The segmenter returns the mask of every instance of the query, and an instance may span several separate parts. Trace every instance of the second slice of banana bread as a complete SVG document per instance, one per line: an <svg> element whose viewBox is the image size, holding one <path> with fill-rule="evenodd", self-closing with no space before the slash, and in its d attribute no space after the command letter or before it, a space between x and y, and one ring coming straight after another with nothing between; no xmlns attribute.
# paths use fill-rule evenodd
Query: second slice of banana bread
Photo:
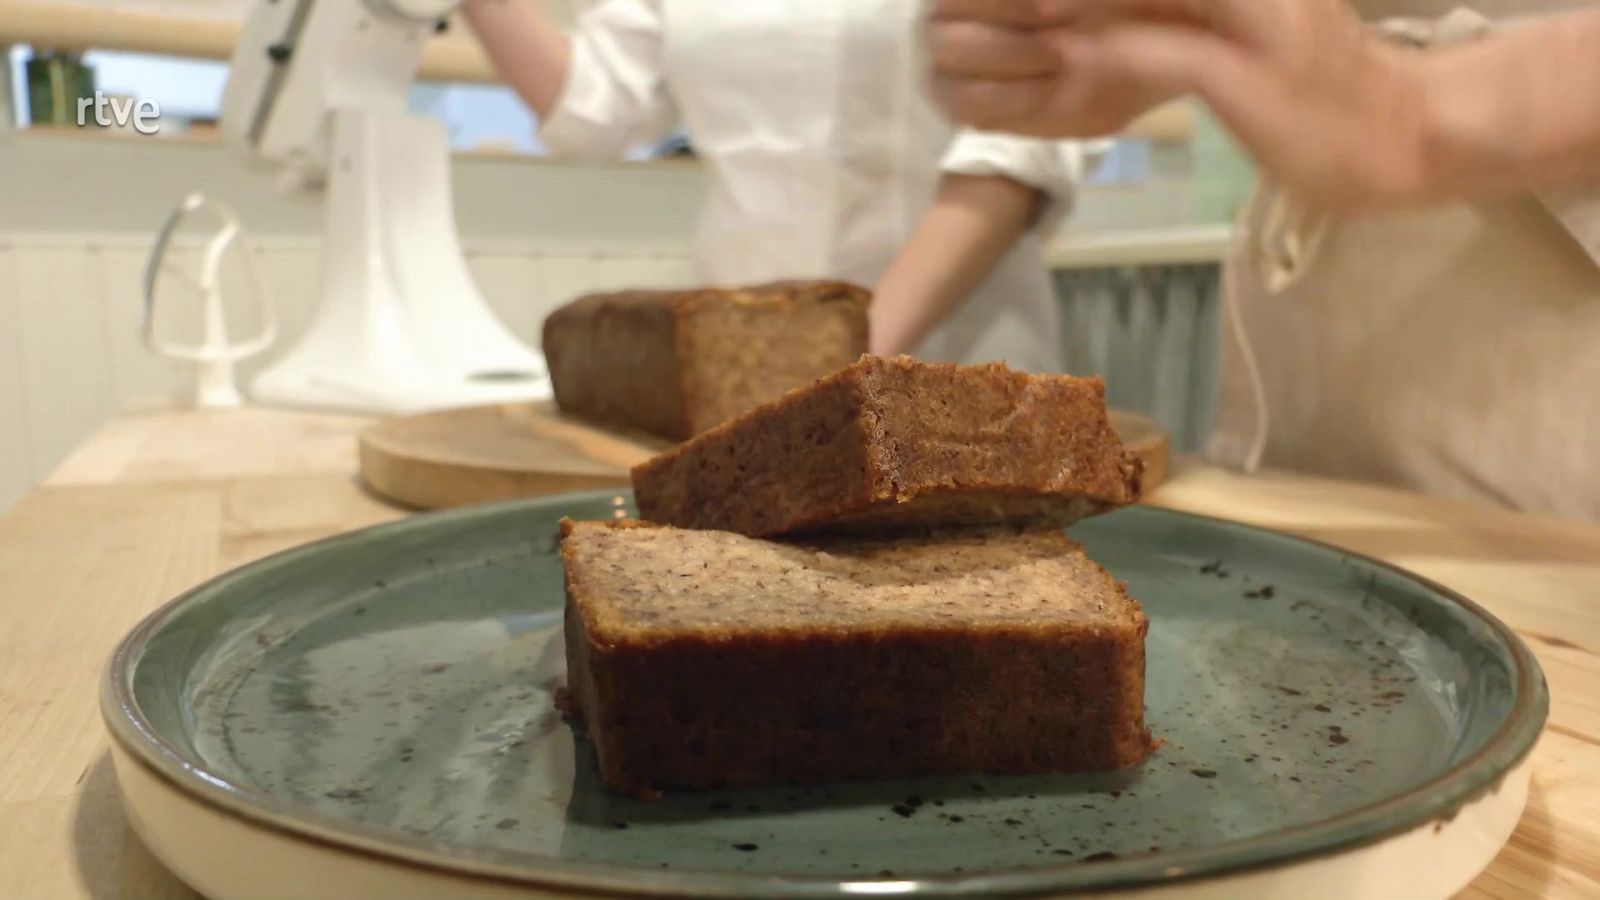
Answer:
<svg viewBox="0 0 1600 900"><path fill-rule="evenodd" d="M1097 379L1017 373L1002 365L925 364L909 359L865 356L852 365L746 413L635 467L631 478L642 518L679 527L721 529L759 537L818 530L877 530L936 525L1052 523L1060 525L1137 500L1142 466L1122 445L1109 420L1103 383Z"/></svg>
<svg viewBox="0 0 1600 900"><path fill-rule="evenodd" d="M842 282L777 282L741 289L635 290L585 296L553 312L543 325L543 345L559 409L602 424L640 430L681 441L846 365L866 350L868 291Z"/></svg>

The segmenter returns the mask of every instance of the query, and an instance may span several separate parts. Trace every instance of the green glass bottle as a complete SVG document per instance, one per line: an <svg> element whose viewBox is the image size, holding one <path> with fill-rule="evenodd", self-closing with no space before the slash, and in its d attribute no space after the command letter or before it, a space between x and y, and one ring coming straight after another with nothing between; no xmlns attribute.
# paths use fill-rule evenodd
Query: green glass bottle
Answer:
<svg viewBox="0 0 1600 900"><path fill-rule="evenodd" d="M26 64L27 92L29 105L28 118L34 126L76 127L97 125L91 113L86 113L80 122L78 110L80 98L93 99L95 90L94 70L83 63L79 55L52 51L35 54Z"/></svg>

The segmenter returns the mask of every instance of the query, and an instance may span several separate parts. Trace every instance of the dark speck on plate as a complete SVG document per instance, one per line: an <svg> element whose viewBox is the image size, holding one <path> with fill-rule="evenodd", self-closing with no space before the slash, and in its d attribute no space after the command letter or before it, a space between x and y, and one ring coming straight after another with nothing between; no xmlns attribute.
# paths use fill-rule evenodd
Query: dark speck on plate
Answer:
<svg viewBox="0 0 1600 900"><path fill-rule="evenodd" d="M520 824L518 819L512 818L504 818L496 823L495 828L499 830L511 830L517 828Z"/></svg>
<svg viewBox="0 0 1600 900"><path fill-rule="evenodd" d="M1084 857L1084 860L1088 862L1113 860L1119 858L1116 853L1109 851L1102 851Z"/></svg>
<svg viewBox="0 0 1600 900"><path fill-rule="evenodd" d="M628 823L624 821L615 821L610 824L613 829L624 830L629 827Z"/></svg>
<svg viewBox="0 0 1600 900"><path fill-rule="evenodd" d="M1190 772L1197 777L1205 779L1217 778L1217 773L1213 770L1202 768L1193 768Z"/></svg>
<svg viewBox="0 0 1600 900"><path fill-rule="evenodd" d="M908 818L916 812L915 808L902 804L895 804L890 808L895 814L903 818Z"/></svg>
<svg viewBox="0 0 1600 900"><path fill-rule="evenodd" d="M1009 817L1003 820L1005 825L1015 827L1022 825L1023 821Z"/></svg>
<svg viewBox="0 0 1600 900"><path fill-rule="evenodd" d="M759 845L755 843L738 843L733 845L733 848L742 852L752 852L759 849Z"/></svg>
<svg viewBox="0 0 1600 900"><path fill-rule="evenodd" d="M1323 703L1317 703L1312 708L1317 711L1326 713L1331 711L1330 707Z"/></svg>

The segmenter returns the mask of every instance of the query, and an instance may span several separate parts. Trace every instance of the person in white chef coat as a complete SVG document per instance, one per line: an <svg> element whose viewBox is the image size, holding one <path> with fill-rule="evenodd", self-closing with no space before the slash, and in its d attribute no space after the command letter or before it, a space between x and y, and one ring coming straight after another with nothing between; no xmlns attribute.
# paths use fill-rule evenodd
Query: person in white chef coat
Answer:
<svg viewBox="0 0 1600 900"><path fill-rule="evenodd" d="M1191 91L1205 100L1260 165L1264 181L1240 221L1226 279L1229 320L1211 455L1225 462L1272 465L1406 486L1444 496L1600 522L1600 177L1600 8L1570 0L1474 0L1475 9L1451 8L1449 0L1357 0L1372 23L1362 23L1338 0L934 0L931 41L939 94L957 118L984 127L1048 136L1094 135L1166 97Z"/></svg>
<svg viewBox="0 0 1600 900"><path fill-rule="evenodd" d="M462 11L502 76L539 115L541 139L559 156L611 160L647 142L666 138L681 122L711 178L696 244L697 277L706 283L732 285L791 278L837 278L872 287L871 351L878 354L913 353L931 361L1003 361L1029 372L1059 370L1061 347L1057 307L1039 247L1040 236L1066 215L1079 167L1077 144L958 130L948 123L925 89L926 62L919 0L605 0L588 9L569 34L553 24L532 1L467 0Z"/></svg>

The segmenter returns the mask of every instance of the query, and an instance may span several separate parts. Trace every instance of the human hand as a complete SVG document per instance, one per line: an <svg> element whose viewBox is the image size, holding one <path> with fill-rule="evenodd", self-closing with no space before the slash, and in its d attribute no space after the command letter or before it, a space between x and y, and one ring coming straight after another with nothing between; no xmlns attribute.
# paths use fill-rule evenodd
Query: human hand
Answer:
<svg viewBox="0 0 1600 900"><path fill-rule="evenodd" d="M1272 178L1310 203L1329 209L1357 208L1421 197L1427 186L1426 84L1419 57L1381 43L1337 0L935 0L930 27L936 95L953 117L976 127L1050 137L1078 137L1111 133L1156 103L1187 93L1200 95Z"/></svg>
<svg viewBox="0 0 1600 900"><path fill-rule="evenodd" d="M1142 73L1137 77L1103 64L1088 66L1074 56L1085 52L1077 30L1092 21L1090 4L1081 0L934 0L929 27L929 45L933 63L935 95L956 120L978 129L1050 138L1090 138L1115 133L1145 111L1184 92L1181 85L1165 84Z"/></svg>

